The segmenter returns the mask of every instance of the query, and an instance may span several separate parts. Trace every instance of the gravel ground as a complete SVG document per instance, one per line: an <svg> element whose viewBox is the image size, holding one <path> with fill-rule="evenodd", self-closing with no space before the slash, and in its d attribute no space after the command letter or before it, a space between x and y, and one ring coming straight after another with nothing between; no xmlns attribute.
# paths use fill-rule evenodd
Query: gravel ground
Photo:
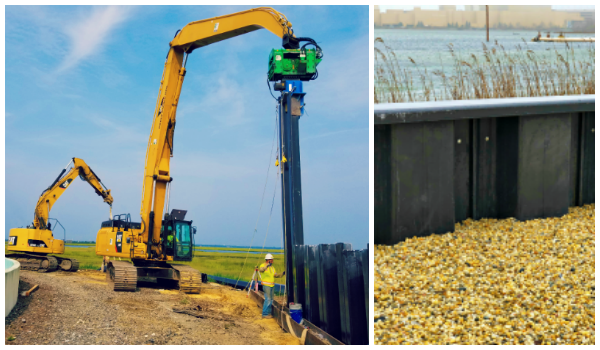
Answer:
<svg viewBox="0 0 600 350"><path fill-rule="evenodd" d="M177 291L161 290L154 286L144 285L134 293L116 292L108 290L104 275L98 271L83 270L75 273L55 272L47 274L21 270L20 290L26 290L37 284L41 287L29 297L20 297L16 306L5 320L5 344L174 344L193 345L226 344L299 344L298 340L288 333L284 333L273 319L263 320L256 304L246 297L245 293L215 284L204 284L201 295L186 295ZM202 309L206 319L173 312L173 308L186 308Z"/></svg>
<svg viewBox="0 0 600 350"><path fill-rule="evenodd" d="M375 246L375 344L595 344L595 205L589 205L581 208L571 208L567 216L526 221L486 219L475 221L469 220L457 225L454 233L409 239L394 246Z"/></svg>

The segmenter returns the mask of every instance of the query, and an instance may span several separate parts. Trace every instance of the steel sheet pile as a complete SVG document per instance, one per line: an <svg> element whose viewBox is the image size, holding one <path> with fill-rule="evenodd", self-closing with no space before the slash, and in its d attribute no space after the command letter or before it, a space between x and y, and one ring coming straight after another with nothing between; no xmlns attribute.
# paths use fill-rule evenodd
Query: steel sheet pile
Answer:
<svg viewBox="0 0 600 350"><path fill-rule="evenodd" d="M476 221L469 220L457 225L454 233L409 239L394 246L375 246L375 344L595 344L595 205L569 209L569 214L559 218L538 219L527 221L487 219Z"/></svg>

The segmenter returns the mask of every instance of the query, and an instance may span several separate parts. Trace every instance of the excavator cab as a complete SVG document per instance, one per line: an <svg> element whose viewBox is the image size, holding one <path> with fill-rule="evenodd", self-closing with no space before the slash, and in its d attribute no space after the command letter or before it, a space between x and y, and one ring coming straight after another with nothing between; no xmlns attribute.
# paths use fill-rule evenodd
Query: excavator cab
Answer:
<svg viewBox="0 0 600 350"><path fill-rule="evenodd" d="M185 210L181 210L173 209L170 215L166 215L161 231L162 231L162 237L167 256L173 256L173 261L192 261L193 255L193 239L192 235L196 233L196 229L192 227L192 221L185 221L184 219L186 212Z"/></svg>
<svg viewBox="0 0 600 350"><path fill-rule="evenodd" d="M191 221L175 220L168 220L163 222L162 232L163 230L163 241L167 256L173 256L173 261L191 261L193 257L193 241L192 236L195 232L195 228L192 228Z"/></svg>
<svg viewBox="0 0 600 350"><path fill-rule="evenodd" d="M191 226L191 221L174 221L174 231L175 233L173 241L173 259L176 261L192 261L193 253L192 238L193 230Z"/></svg>

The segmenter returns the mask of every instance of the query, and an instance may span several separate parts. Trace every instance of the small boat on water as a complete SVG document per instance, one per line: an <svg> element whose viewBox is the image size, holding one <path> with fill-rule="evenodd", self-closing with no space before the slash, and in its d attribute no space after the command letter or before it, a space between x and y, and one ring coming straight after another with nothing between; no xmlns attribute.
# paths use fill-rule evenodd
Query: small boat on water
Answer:
<svg viewBox="0 0 600 350"><path fill-rule="evenodd" d="M532 40L534 42L595 42L595 38L537 38L537 37Z"/></svg>
<svg viewBox="0 0 600 350"><path fill-rule="evenodd" d="M565 37L563 33L560 33L559 36L554 38L550 37L550 33L549 32L545 38L541 36L541 33L537 33L539 34L531 40L534 42L595 42L595 38L569 38Z"/></svg>

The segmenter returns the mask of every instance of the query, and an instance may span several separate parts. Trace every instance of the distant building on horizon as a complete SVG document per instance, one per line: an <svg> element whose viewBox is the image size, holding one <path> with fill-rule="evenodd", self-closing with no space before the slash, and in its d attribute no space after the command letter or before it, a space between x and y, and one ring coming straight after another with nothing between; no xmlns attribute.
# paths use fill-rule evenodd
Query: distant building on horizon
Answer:
<svg viewBox="0 0 600 350"><path fill-rule="evenodd" d="M476 28L483 29L486 25L486 5L465 5L465 11L458 11L455 5L440 5L438 10L424 10L416 5L412 11L389 9L384 12L376 5L374 9L374 19L375 27L392 28ZM551 5L490 5L489 21L491 29L525 29L540 30L573 28L582 25L586 19L582 14L592 13L592 18L594 11L565 11L553 10ZM586 15L588 23L590 15Z"/></svg>
<svg viewBox="0 0 600 350"><path fill-rule="evenodd" d="M465 5L465 11L485 11L485 5Z"/></svg>

